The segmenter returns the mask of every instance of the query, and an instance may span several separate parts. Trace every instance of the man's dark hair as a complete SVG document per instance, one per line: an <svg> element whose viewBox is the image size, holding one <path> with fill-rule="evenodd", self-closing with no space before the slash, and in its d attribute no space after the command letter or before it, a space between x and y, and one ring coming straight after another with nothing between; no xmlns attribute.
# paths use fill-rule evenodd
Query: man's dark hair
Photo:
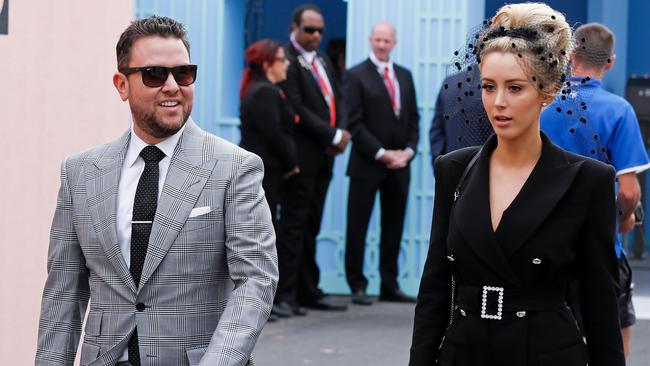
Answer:
<svg viewBox="0 0 650 366"><path fill-rule="evenodd" d="M183 24L175 20L168 17L154 15L146 18L133 21L122 33L116 47L117 65L119 69L128 67L131 49L134 42L141 38L150 36L171 37L180 39L183 43L189 55L190 53L190 44L188 38L187 32Z"/></svg>
<svg viewBox="0 0 650 366"><path fill-rule="evenodd" d="M598 23L589 23L579 27L574 33L575 47L574 51L576 62L588 67L600 69L607 65L611 60L613 53L615 37L612 31L607 27Z"/></svg>
<svg viewBox="0 0 650 366"><path fill-rule="evenodd" d="M322 15L322 13L319 7L313 4L303 4L294 9L293 13L292 14L292 23L297 26L301 26L302 16L304 12L310 10Z"/></svg>

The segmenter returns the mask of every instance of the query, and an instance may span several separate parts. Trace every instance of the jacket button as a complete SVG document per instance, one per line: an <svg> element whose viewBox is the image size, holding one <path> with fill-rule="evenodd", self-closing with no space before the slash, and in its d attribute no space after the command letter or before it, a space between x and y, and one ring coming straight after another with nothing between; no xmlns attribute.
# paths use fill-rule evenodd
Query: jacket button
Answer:
<svg viewBox="0 0 650 366"><path fill-rule="evenodd" d="M534 258L532 261L533 264L538 265L542 263L541 259L537 258Z"/></svg>
<svg viewBox="0 0 650 366"><path fill-rule="evenodd" d="M461 308L460 313L464 318L466 316L466 312L462 309Z"/></svg>
<svg viewBox="0 0 650 366"><path fill-rule="evenodd" d="M526 312L524 311L518 311L517 313L516 311L516 316L520 318L523 318L526 314Z"/></svg>
<svg viewBox="0 0 650 366"><path fill-rule="evenodd" d="M145 304L141 303L137 303L139 304L136 304L136 310L139 312L143 312L145 309Z"/></svg>
<svg viewBox="0 0 650 366"><path fill-rule="evenodd" d="M453 256L454 255L448 255L447 258L450 262L453 262L455 260Z"/></svg>

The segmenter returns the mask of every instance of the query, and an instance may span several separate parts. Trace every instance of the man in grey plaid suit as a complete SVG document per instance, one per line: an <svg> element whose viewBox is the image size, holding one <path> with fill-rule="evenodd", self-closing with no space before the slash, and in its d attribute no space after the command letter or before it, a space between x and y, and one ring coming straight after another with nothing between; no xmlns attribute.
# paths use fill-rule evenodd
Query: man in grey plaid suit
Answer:
<svg viewBox="0 0 650 366"><path fill-rule="evenodd" d="M197 66L190 64L189 45L183 25L169 18L155 16L133 22L123 33L117 46L118 70L112 78L120 97L129 103L133 118L131 129L118 139L65 159L62 165L61 185L51 231L48 260L48 275L42 299L36 365L73 365L89 299L90 303L81 352L81 365L221 365L251 365L250 355L270 312L278 279L277 260L272 222L262 188L263 164L259 157L202 130L190 119ZM133 206L139 195L152 193L154 209L150 221L136 219L136 212L148 207ZM147 225L148 239L135 251L136 225ZM151 162L141 152L152 148L159 156L147 174ZM145 189L141 190L140 183L146 174L150 178ZM132 264L139 260L143 261L137 271Z"/></svg>

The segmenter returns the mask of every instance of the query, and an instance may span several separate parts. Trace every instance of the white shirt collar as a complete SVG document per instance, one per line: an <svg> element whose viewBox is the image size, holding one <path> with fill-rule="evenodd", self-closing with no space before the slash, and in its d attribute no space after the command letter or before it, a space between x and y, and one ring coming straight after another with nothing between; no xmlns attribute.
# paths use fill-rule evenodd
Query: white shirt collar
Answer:
<svg viewBox="0 0 650 366"><path fill-rule="evenodd" d="M131 167L136 161L143 148L149 145L145 142L133 131L133 122L131 125L131 136L124 163L126 167ZM173 135L155 145L157 147L165 154L165 158L172 156L178 142L184 130L185 126L184 124L183 127Z"/></svg>
<svg viewBox="0 0 650 366"><path fill-rule="evenodd" d="M391 59L390 58L387 62L379 60L374 54L375 53L371 51L369 57L369 58L373 64L377 67L378 72L383 75L385 68L388 68L390 74L393 74L393 63Z"/></svg>
<svg viewBox="0 0 650 366"><path fill-rule="evenodd" d="M306 51L298 42L295 37L295 33L291 33L290 38L290 40L295 49L299 52L304 59L310 64L312 63L317 54L316 50L310 51Z"/></svg>

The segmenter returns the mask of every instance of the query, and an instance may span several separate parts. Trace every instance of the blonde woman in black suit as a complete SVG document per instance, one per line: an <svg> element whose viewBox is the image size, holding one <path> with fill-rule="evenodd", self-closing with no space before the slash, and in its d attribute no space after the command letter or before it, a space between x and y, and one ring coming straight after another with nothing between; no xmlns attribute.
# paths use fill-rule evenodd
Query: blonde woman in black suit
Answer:
<svg viewBox="0 0 650 366"><path fill-rule="evenodd" d="M410 365L485 365L514 366L625 365L618 323L616 282L618 274L613 243L615 231L614 171L605 164L567 152L554 145L539 129L541 109L560 91L567 93L565 82L572 33L563 16L544 4L525 3L504 6L471 40L465 51L479 62L483 104L495 133L482 147L467 148L439 157L434 166L436 181L433 223L429 249L416 306ZM579 280L584 329L580 331L566 302L567 284ZM467 84L448 86L455 89L471 91L475 81L467 79ZM466 72L460 60L456 65L459 72ZM468 111L464 111L470 124L474 122Z"/></svg>

